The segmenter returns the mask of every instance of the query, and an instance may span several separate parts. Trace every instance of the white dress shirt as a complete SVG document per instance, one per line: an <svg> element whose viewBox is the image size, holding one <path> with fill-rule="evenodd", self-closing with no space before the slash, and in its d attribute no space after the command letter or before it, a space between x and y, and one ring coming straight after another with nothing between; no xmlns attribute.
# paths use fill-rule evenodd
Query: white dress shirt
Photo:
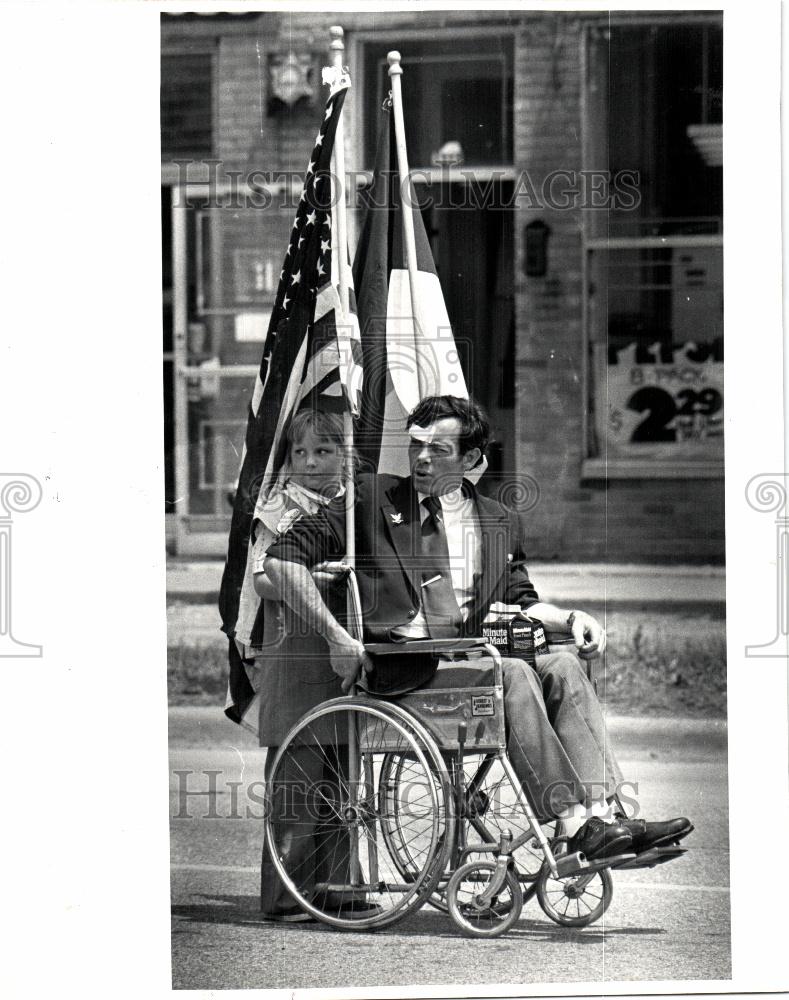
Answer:
<svg viewBox="0 0 789 1000"><path fill-rule="evenodd" d="M439 497L447 541L453 590L464 622L469 617L471 606L475 598L477 580L482 571L481 536L475 502L459 488ZM411 622L398 627L397 632L408 638L428 638L429 634L421 605L418 612ZM427 495L418 492L420 517L422 524L430 514L422 502Z"/></svg>

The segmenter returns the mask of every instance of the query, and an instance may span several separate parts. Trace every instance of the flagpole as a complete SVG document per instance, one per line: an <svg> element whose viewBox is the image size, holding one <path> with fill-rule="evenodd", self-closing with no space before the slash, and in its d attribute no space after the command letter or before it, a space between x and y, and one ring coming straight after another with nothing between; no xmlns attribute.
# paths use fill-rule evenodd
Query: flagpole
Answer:
<svg viewBox="0 0 789 1000"><path fill-rule="evenodd" d="M343 316L348 318L350 311L350 294L346 204L346 184L343 109L338 120L332 156L335 187L333 203L337 221L337 246L332 247L332 252L338 263L339 293ZM346 536L346 561L351 567L355 567L355 489L353 455L353 420L347 407L344 413L345 462L345 481L346 495L345 514ZM330 44L330 58L338 80L343 71L344 44L343 40L344 32L342 26L333 26L329 29L332 40Z"/></svg>
<svg viewBox="0 0 789 1000"><path fill-rule="evenodd" d="M335 187L333 202L337 223L337 244L332 247L333 259L338 262L339 294L342 314L341 321L347 322L350 312L348 244L347 239L346 190L343 108L338 119L332 156ZM345 511L346 545L345 560L352 570L355 566L355 488L353 454L353 422L347 399L343 417L345 449ZM348 809L354 809L359 782L358 736L353 713L348 714ZM337 81L343 73L344 35L342 26L330 26L330 57ZM355 576L351 572L347 601L349 629L356 639L362 640L360 613L357 596ZM350 880L352 884L361 884L358 831L355 827L350 830L349 845ZM355 683L350 689L349 694L355 694Z"/></svg>
<svg viewBox="0 0 789 1000"><path fill-rule="evenodd" d="M390 51L387 55L391 85L395 130L395 138L400 184L400 194L402 209L403 236L408 274L415 342L420 331L416 314L417 290L417 262L414 227L412 211L410 176L405 135L401 84L402 68L400 64L401 56L398 51ZM419 355L418 349L416 353L417 375L420 399L427 395L428 389Z"/></svg>

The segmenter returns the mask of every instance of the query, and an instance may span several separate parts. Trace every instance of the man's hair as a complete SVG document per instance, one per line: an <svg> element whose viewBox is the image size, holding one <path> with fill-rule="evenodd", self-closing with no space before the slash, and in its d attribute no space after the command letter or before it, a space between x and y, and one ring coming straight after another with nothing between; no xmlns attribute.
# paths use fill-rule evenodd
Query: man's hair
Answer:
<svg viewBox="0 0 789 1000"><path fill-rule="evenodd" d="M341 448L344 446L344 429L342 417L338 414L309 408L300 411L295 414L287 430L287 439L289 446L300 442L308 429L312 430L315 436L328 439Z"/></svg>
<svg viewBox="0 0 789 1000"><path fill-rule="evenodd" d="M440 419L455 417L460 423L459 447L462 455L475 448L479 448L483 456L489 441L490 427L488 418L482 407L472 398L466 399L450 395L426 397L412 410L407 419L406 425L408 429L414 424L424 427Z"/></svg>

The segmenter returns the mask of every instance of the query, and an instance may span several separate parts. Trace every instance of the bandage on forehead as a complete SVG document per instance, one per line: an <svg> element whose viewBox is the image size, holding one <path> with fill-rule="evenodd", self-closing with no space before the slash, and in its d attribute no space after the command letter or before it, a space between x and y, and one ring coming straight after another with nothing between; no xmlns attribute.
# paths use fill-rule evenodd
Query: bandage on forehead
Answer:
<svg viewBox="0 0 789 1000"><path fill-rule="evenodd" d="M447 447L452 447L452 442L459 439L459 428L456 421L452 418L440 418L425 427L417 424L412 424L408 430L411 440L425 444L431 444L437 439L444 439L443 444Z"/></svg>
<svg viewBox="0 0 789 1000"><path fill-rule="evenodd" d="M414 423L409 427L408 431L411 439L421 443L431 443L438 434L438 431L435 423L429 425L424 427Z"/></svg>

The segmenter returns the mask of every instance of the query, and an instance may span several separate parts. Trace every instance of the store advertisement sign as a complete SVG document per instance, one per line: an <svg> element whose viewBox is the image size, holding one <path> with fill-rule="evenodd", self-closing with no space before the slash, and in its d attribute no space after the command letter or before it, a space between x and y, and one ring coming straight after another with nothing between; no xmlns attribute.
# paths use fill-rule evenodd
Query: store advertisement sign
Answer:
<svg viewBox="0 0 789 1000"><path fill-rule="evenodd" d="M236 342L245 343L255 342L261 343L265 342L272 312L246 312L238 314L234 317L234 336Z"/></svg>
<svg viewBox="0 0 789 1000"><path fill-rule="evenodd" d="M608 364L605 350L600 346L597 354L598 390L598 434L610 457L634 457L723 459L723 410L724 396L723 363L709 359L701 363L692 359L698 353L696 344L689 342L676 348L670 363L657 360L647 363L636 363L636 345L632 344L618 353L616 364Z"/></svg>

